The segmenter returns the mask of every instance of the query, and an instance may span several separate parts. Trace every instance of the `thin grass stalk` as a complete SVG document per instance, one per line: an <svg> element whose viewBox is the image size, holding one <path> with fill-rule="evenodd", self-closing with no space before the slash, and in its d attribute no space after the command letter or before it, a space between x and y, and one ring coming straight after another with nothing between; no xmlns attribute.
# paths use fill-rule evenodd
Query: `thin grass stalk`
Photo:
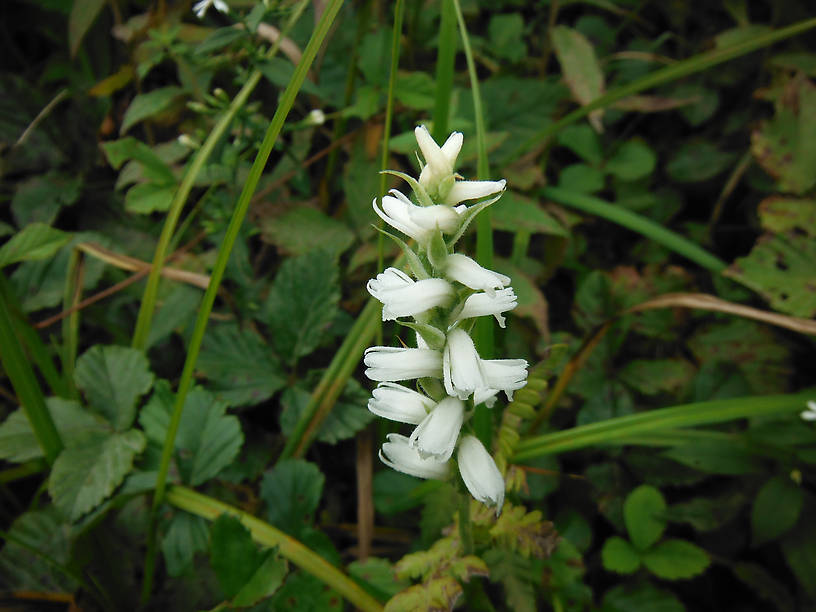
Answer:
<svg viewBox="0 0 816 612"><path fill-rule="evenodd" d="M174 232L185 204L197 177L239 110L245 105L250 95L262 77L261 71L256 69L252 71L246 82L235 97L227 110L217 123L198 152L183 178L180 185L173 198L155 251L151 269L142 298L132 341L133 347L143 351L146 347L157 299L161 270L164 265ZM308 0L302 0L295 9L280 36L267 53L266 58L271 58L276 54L282 41L297 21L308 4Z"/></svg>
<svg viewBox="0 0 816 612"><path fill-rule="evenodd" d="M437 59L435 77L435 98L432 119L433 125L432 136L438 142L444 142L449 132L450 103L452 94L456 48L456 31L457 25L456 12L453 0L441 0L441 15L439 29Z"/></svg>
<svg viewBox="0 0 816 612"><path fill-rule="evenodd" d="M565 127L583 118L595 109L604 108L621 99L707 69L794 36L816 27L816 18L811 18L777 30L756 36L725 48L717 49L682 60L660 69L624 85L614 88L591 102L569 113L561 119L550 124L521 144L507 160L515 159L538 143L545 142L552 136Z"/></svg>
<svg viewBox="0 0 816 612"><path fill-rule="evenodd" d="M46 405L44 396L14 328L7 301L0 298L0 359L4 370L11 382L38 442L49 464L52 464L64 446Z"/></svg>
<svg viewBox="0 0 816 612"><path fill-rule="evenodd" d="M695 243L645 217L624 208L610 204L592 196L576 193L558 187L545 187L540 192L543 196L563 205L596 215L618 224L644 236L709 270L715 273L720 273L726 268L727 264Z"/></svg>
<svg viewBox="0 0 816 612"><path fill-rule="evenodd" d="M78 398L78 393L74 381L74 373L79 341L79 311L75 309L62 321L62 344L61 351L63 379L71 398ZM72 249L69 260L63 297L63 311L69 311L78 303L81 297L82 281L82 255L78 249Z"/></svg>
<svg viewBox="0 0 816 612"><path fill-rule="evenodd" d="M333 565L297 540L255 517L234 507L185 487L173 485L167 492L166 499L168 503L180 509L211 521L223 514L234 516L249 530L255 540L261 544L270 547L277 547L281 555L305 571L311 574L338 592L357 608L364 611L377 612L383 609L381 604L362 589L359 585Z"/></svg>
<svg viewBox="0 0 816 612"><path fill-rule="evenodd" d="M512 462L522 462L546 455L575 450L599 444L606 444L644 434L666 430L710 424L751 417L783 414L803 410L807 397L802 394L790 394L755 397L749 397L693 403L614 418L543 435L521 441L517 446Z"/></svg>

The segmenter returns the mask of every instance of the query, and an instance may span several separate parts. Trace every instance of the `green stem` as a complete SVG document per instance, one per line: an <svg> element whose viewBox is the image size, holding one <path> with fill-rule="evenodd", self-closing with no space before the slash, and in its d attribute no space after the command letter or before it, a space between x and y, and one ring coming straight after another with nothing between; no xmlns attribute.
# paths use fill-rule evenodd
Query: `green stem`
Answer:
<svg viewBox="0 0 816 612"><path fill-rule="evenodd" d="M132 347L142 350L146 347L157 299L161 270L165 262L173 234L185 204L197 177L237 113L246 103L250 95L262 77L261 71L256 69L250 75L245 83L196 154L172 200L155 252L139 311L132 341ZM302 13L308 2L303 0L296 8L281 35L266 55L267 59L273 57L277 52L281 42Z"/></svg>
<svg viewBox="0 0 816 612"><path fill-rule="evenodd" d="M79 311L76 310L62 320L62 326L63 343L62 350L62 367L65 384L71 397L77 400L78 394L74 381L74 372L79 340ZM80 265L81 265L81 252L77 249L73 249L70 253L63 297L63 310L69 310L78 302L82 284Z"/></svg>
<svg viewBox="0 0 816 612"><path fill-rule="evenodd" d="M448 124L450 113L450 102L452 93L456 47L456 11L453 0L441 0L441 16L439 28L438 46L435 81L435 100L433 112L433 138L440 143L447 138L449 129Z"/></svg>
<svg viewBox="0 0 816 612"><path fill-rule="evenodd" d="M470 555L474 553L474 545L472 525L470 514L471 495L466 491L463 490L459 492L459 533L462 545L463 555Z"/></svg>
<svg viewBox="0 0 816 612"><path fill-rule="evenodd" d="M256 541L268 547L277 547L280 554L305 571L310 573L345 597L348 601L361 610L374 612L382 610L381 604L363 590L359 585L333 565L295 539L253 516L236 508L182 486L172 486L168 491L166 497L167 502L178 508L209 520L213 520L225 513L236 517L247 527Z"/></svg>
<svg viewBox="0 0 816 612"><path fill-rule="evenodd" d="M49 464L52 464L63 447L61 439L49 412L41 389L14 329L7 302L4 297L0 302L0 359L4 370L11 382L38 442ZM1 282L6 282L0 273Z"/></svg>
<svg viewBox="0 0 816 612"><path fill-rule="evenodd" d="M701 247L678 234L638 214L621 207L613 205L591 196L572 192L556 187L545 187L540 192L543 196L561 204L600 216L640 234L677 253L713 272L719 273L726 268L727 264Z"/></svg>
<svg viewBox="0 0 816 612"><path fill-rule="evenodd" d="M575 450L599 444L610 444L644 434L664 430L710 424L750 417L781 414L803 410L807 397L802 394L793 394L729 399L695 403L660 409L611 419L547 434L524 440L518 444L512 462L523 462L545 455Z"/></svg>
<svg viewBox="0 0 816 612"><path fill-rule="evenodd" d="M11 467L0 471L0 484L7 484L42 472L47 469L47 464L41 460L34 460Z"/></svg>

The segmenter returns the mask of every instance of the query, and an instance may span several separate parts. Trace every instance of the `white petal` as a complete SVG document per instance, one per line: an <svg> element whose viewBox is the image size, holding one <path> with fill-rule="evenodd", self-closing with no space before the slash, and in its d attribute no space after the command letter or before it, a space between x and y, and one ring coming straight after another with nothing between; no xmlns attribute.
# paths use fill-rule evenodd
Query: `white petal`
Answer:
<svg viewBox="0 0 816 612"><path fill-rule="evenodd" d="M449 205L453 205L463 201L481 198L491 195L504 190L507 181L503 179L499 181L456 181L447 195L444 202Z"/></svg>
<svg viewBox="0 0 816 612"><path fill-rule="evenodd" d="M368 402L368 408L373 414L387 419L410 424L419 424L435 406L435 402L424 395L401 385L389 382L382 382L374 389L373 396Z"/></svg>
<svg viewBox="0 0 816 612"><path fill-rule="evenodd" d="M207 10L212 3L212 0L202 0L193 5L192 9L198 18L203 18Z"/></svg>
<svg viewBox="0 0 816 612"><path fill-rule="evenodd" d="M496 515L500 513L504 499L504 481L493 459L478 439L470 435L461 437L457 457L460 473L465 484L472 496L479 501L488 505L496 507Z"/></svg>
<svg viewBox="0 0 816 612"><path fill-rule="evenodd" d="M451 457L459 435L464 416L464 404L459 400L453 397L448 397L440 402L422 421L411 435L409 442L411 446L417 449L422 457L432 456L441 461L447 461Z"/></svg>
<svg viewBox="0 0 816 612"><path fill-rule="evenodd" d="M370 280L367 285L368 292L383 304L382 320L392 320L404 316L414 316L432 308L448 304L454 298L454 288L444 279L434 278L414 281L403 272L394 268L389 268L374 279Z"/></svg>
<svg viewBox="0 0 816 612"><path fill-rule="evenodd" d="M377 381L396 381L427 377L439 377L441 373L441 354L437 351L429 349L376 346L368 348L365 352L364 362L367 367L365 373L368 378Z"/></svg>
<svg viewBox="0 0 816 612"><path fill-rule="evenodd" d="M512 401L512 395L513 391L520 389L526 385L527 377L528 373L527 369L528 365L527 361L522 359L499 359L497 360L481 360L481 367L485 380L487 388L504 391L507 396L508 400Z"/></svg>
<svg viewBox="0 0 816 612"><path fill-rule="evenodd" d="M459 229L461 221L458 212L449 206L437 205L426 207L413 206L407 210L411 221L423 229L432 230L439 229L445 233L454 233Z"/></svg>
<svg viewBox="0 0 816 612"><path fill-rule="evenodd" d="M409 202L406 203L400 199L391 195L387 195L382 197L382 210L378 207L376 198L372 203L375 213L388 224L404 234L420 242L425 241L430 233L427 229L421 227L412 221L408 212L407 206L415 206Z"/></svg>
<svg viewBox="0 0 816 612"><path fill-rule="evenodd" d="M461 150L463 142L463 134L460 132L452 132L444 143L441 148L442 154L446 157L452 168L455 167L456 160Z"/></svg>
<svg viewBox="0 0 816 612"><path fill-rule="evenodd" d="M511 310L517 306L517 298L512 288L497 290L493 296L483 293L478 293L470 295L466 300L461 310L457 316L456 321L488 315L494 315L501 328L505 328L505 320L501 313Z"/></svg>
<svg viewBox="0 0 816 612"><path fill-rule="evenodd" d="M415 136L426 164L431 168L431 173L438 176L443 176L452 174L453 168L453 163L437 144L430 134L426 127L423 125L415 128ZM452 150L453 145L448 149Z"/></svg>
<svg viewBox="0 0 816 612"><path fill-rule="evenodd" d="M449 472L449 462L440 462L432 457L426 458L421 457L416 449L410 447L408 438L394 433L387 435L388 442L384 443L379 454L381 461L393 469L420 478L443 479L447 477Z"/></svg>
<svg viewBox="0 0 816 612"><path fill-rule="evenodd" d="M468 398L475 390L487 387L480 366L480 359L471 338L464 330L456 328L448 332L447 341L443 353L443 381L448 394L463 400Z"/></svg>
<svg viewBox="0 0 816 612"><path fill-rule="evenodd" d="M222 0L214 0L213 5L216 10L222 13L228 13L229 9L227 3Z"/></svg>
<svg viewBox="0 0 816 612"><path fill-rule="evenodd" d="M493 296L496 289L500 289L510 284L511 279L504 275L484 268L471 258L460 254L452 254L446 258L444 273L447 278L457 281L472 289L485 291L488 295Z"/></svg>

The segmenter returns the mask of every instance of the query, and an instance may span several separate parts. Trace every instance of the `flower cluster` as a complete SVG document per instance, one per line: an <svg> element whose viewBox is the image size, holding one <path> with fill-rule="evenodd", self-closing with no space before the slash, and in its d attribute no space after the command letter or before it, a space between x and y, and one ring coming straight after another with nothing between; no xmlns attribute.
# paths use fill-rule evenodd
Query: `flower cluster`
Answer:
<svg viewBox="0 0 816 612"><path fill-rule="evenodd" d="M446 479L451 473L450 465L455 450L460 476L473 497L501 511L504 497L504 481L493 459L476 436L460 433L475 406L483 403L491 407L500 391L511 401L513 392L527 384L527 361L519 359L481 359L469 332L476 317L493 316L503 329L506 323L503 314L518 304L508 276L486 269L465 255L452 253L453 246L475 216L502 196L506 181L466 181L453 172L462 144L462 134L454 132L440 148L423 125L414 131L424 162L418 180L399 172L391 172L405 179L413 189L417 204L396 189L372 204L377 215L390 226L414 240L417 248L411 250L401 239L394 237L406 252L411 275L392 266L368 282L367 290L383 304L382 320L396 320L416 331L416 347L371 346L365 353L366 376L379 383L367 405L371 412L381 417L416 426L410 437L390 433L379 454L382 461L394 469L421 478ZM418 391L397 383L416 379ZM400 319L411 316L411 323ZM471 205L462 203L479 199Z"/></svg>

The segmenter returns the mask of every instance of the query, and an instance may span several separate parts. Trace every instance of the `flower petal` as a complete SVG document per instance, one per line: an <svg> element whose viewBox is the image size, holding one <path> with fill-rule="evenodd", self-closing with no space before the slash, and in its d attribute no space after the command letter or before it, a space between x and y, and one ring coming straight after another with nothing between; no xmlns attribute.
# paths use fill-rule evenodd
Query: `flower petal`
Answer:
<svg viewBox="0 0 816 612"><path fill-rule="evenodd" d="M429 349L375 346L369 348L365 351L364 362L367 367L365 373L368 378L376 381L389 382L427 377L441 377L441 354L437 351Z"/></svg>
<svg viewBox="0 0 816 612"><path fill-rule="evenodd" d="M451 457L458 438L464 417L464 404L459 399L452 397L444 399L425 417L412 434L409 441L410 445L418 450L422 457L432 456L441 461L447 461Z"/></svg>
<svg viewBox="0 0 816 612"><path fill-rule="evenodd" d="M487 387L480 366L480 359L470 336L463 329L455 328L448 333L447 340L443 353L443 379L446 391L449 395L457 397L462 400L467 399L475 390Z"/></svg>
<svg viewBox="0 0 816 612"><path fill-rule="evenodd" d="M463 201L481 198L492 195L505 189L506 181L504 179L497 181L456 181L453 185L445 198L445 203L449 205L457 204Z"/></svg>
<svg viewBox="0 0 816 612"><path fill-rule="evenodd" d="M493 315L498 322L501 328L505 328L505 319L501 313L511 310L517 306L517 298L512 288L497 290L493 296L486 293L476 293L469 296L465 301L460 311L456 317L454 323L465 319L478 317L488 315Z"/></svg>
<svg viewBox="0 0 816 612"><path fill-rule="evenodd" d="M410 447L408 437L392 433L387 436L388 441L384 443L379 454L381 461L393 469L420 478L443 479L449 475L449 463L439 461L431 457L423 458L416 449Z"/></svg>
<svg viewBox="0 0 816 612"><path fill-rule="evenodd" d="M504 499L505 485L504 480L493 459L478 439L470 434L461 438L457 455L457 460L461 476L471 495L477 500L490 506L496 506L496 515L500 514Z"/></svg>
<svg viewBox="0 0 816 612"><path fill-rule="evenodd" d="M510 284L511 280L509 277L482 267L474 260L464 255L458 254L451 254L446 258L444 266L444 275L448 278L459 282L472 289L485 291L489 296L495 295L495 290L500 289Z"/></svg>
<svg viewBox="0 0 816 612"><path fill-rule="evenodd" d="M372 398L368 400L368 409L375 415L394 421L411 424L420 424L436 404L431 398L401 385L389 382L382 382L374 389Z"/></svg>

